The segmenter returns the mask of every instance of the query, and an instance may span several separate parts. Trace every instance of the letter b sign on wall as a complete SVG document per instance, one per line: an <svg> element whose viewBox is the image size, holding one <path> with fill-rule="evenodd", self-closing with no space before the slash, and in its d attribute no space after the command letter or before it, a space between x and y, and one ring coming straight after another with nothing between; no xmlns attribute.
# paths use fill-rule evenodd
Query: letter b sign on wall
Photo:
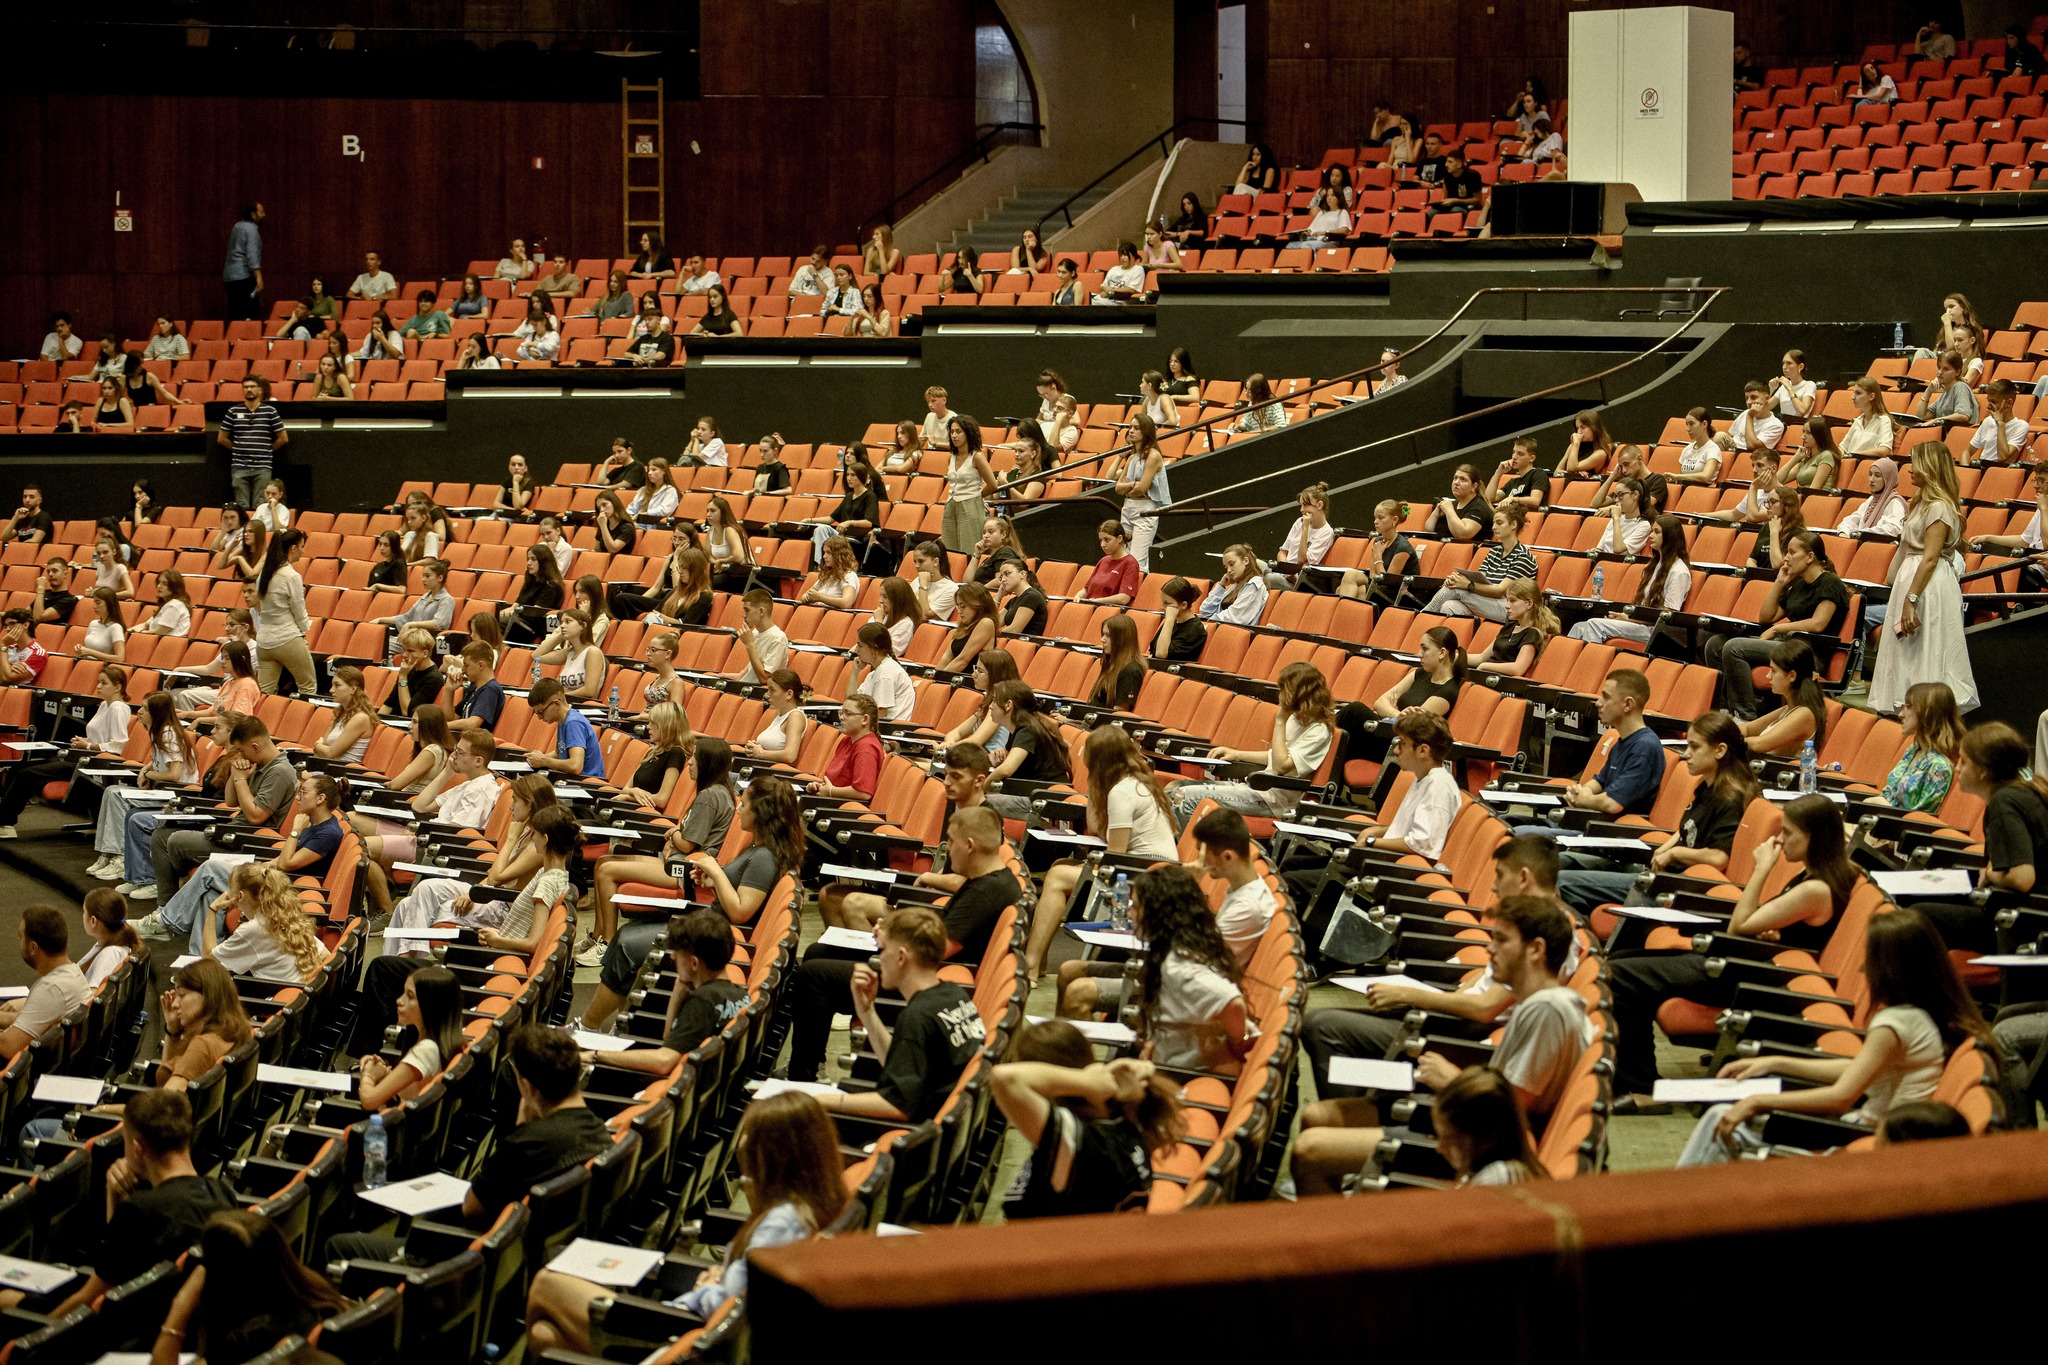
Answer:
<svg viewBox="0 0 2048 1365"><path fill-rule="evenodd" d="M346 158L351 158L366 162L366 155L363 149L358 135L347 134L342 136L342 155Z"/></svg>

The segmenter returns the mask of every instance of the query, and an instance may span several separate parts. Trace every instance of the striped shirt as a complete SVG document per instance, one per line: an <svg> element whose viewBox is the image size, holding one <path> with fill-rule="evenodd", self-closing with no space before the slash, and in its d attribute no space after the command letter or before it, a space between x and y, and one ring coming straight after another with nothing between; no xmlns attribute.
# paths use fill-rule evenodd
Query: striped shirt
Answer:
<svg viewBox="0 0 2048 1365"><path fill-rule="evenodd" d="M1489 584L1501 584L1511 579L1522 578L1536 578L1537 564L1532 551L1525 545L1518 543L1511 552L1497 545L1489 551L1481 565L1481 573Z"/></svg>
<svg viewBox="0 0 2048 1365"><path fill-rule="evenodd" d="M233 407L221 417L221 427L229 432L231 443L231 464L237 468L269 470L272 466L275 440L284 430L282 417L276 406L266 401L261 403L253 411L241 403Z"/></svg>

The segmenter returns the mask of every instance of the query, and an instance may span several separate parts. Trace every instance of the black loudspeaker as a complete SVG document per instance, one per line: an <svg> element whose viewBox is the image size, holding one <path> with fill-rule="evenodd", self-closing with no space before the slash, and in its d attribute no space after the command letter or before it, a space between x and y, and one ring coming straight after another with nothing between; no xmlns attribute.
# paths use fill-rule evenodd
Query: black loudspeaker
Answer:
<svg viewBox="0 0 2048 1365"><path fill-rule="evenodd" d="M1605 226L1607 184L1569 181L1520 183L1503 181L1494 185L1490 220L1494 236L1595 236L1609 230Z"/></svg>

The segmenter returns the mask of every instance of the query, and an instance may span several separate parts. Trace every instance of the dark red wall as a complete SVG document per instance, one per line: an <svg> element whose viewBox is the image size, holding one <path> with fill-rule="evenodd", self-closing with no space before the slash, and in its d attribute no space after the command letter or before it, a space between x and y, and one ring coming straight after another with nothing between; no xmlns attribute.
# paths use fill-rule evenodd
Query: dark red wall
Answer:
<svg viewBox="0 0 2048 1365"><path fill-rule="evenodd" d="M1360 3L1356 0L1247 0L1248 118L1263 120L1262 136L1285 163L1315 164L1328 147L1353 144L1369 122L1373 100L1385 96L1397 110L1416 110L1429 122L1469 121L1496 116L1529 73L1541 75L1555 95L1564 93L1569 13L1575 9L1621 8L1644 0L1407 0L1396 3ZM1703 6L1733 11L1737 37L1746 38L1766 65L1802 65L1854 61L1867 43L1908 41L1929 10L1926 4L1895 0L1800 4L1777 0L1736 0Z"/></svg>
<svg viewBox="0 0 2048 1365"><path fill-rule="evenodd" d="M0 321L0 355L26 355L40 340L49 311L67 308L83 331L139 336L153 315L219 316L219 276L228 230L244 199L266 203L265 262L271 299L301 290L316 270L339 292L360 268L362 251L378 248L401 281L459 271L468 259L499 256L511 236L544 237L580 258L621 254L620 110L617 104L497 103L434 99L351 99L341 92L312 92L326 97L295 100L101 95L0 96L0 127L8 130L9 155L0 162L0 240L7 244L10 301ZM675 246L715 254L790 254L849 239L858 221L962 148L973 135L972 0L725 0L703 7L701 101L667 106L668 233ZM393 66L389 88L432 92L431 74ZM132 234L112 232L116 192L135 216ZM367 159L344 159L342 135L359 136Z"/></svg>

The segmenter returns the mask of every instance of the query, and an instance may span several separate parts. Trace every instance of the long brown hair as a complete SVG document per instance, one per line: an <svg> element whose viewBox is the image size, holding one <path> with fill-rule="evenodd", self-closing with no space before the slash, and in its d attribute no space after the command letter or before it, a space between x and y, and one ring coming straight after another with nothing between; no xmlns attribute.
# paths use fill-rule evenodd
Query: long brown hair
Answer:
<svg viewBox="0 0 2048 1365"><path fill-rule="evenodd" d="M1097 679L1087 698L1089 702L1106 706L1113 705L1116 681L1130 664L1135 663L1144 668L1143 655L1139 648L1136 626L1128 615L1121 612L1104 620L1103 631L1109 642L1103 654Z"/></svg>
<svg viewBox="0 0 2048 1365"><path fill-rule="evenodd" d="M233 1048L253 1037L253 1028L238 994L235 980L225 967L212 957L203 957L177 970L171 977L171 988L191 991L200 995L204 1003L205 1017L203 1031L224 1038Z"/></svg>
<svg viewBox="0 0 2048 1365"><path fill-rule="evenodd" d="M753 842L768 849L774 858L778 875L791 873L801 865L806 845L802 808L794 789L788 782L776 777L760 777L749 785L743 797L749 804L753 822Z"/></svg>
<svg viewBox="0 0 2048 1365"><path fill-rule="evenodd" d="M748 1186L750 1215L736 1232L727 1250L728 1261L744 1256L748 1242L762 1217L779 1204L791 1203L814 1232L835 1220L847 1201L835 1123L814 1096L789 1091L749 1104L741 1118L735 1139L737 1164Z"/></svg>
<svg viewBox="0 0 2048 1365"><path fill-rule="evenodd" d="M1795 825L1808 839L1808 851L1803 861L1808 874L1828 885L1836 914L1844 910L1862 875L1849 858L1846 832L1840 812L1833 802L1817 792L1800 796L1786 805L1783 812L1783 821Z"/></svg>
<svg viewBox="0 0 2048 1365"><path fill-rule="evenodd" d="M702 550L692 547L682 550L676 557L677 574L674 589L659 610L664 619L679 616L688 604L710 590L709 560Z"/></svg>
<svg viewBox="0 0 2048 1365"><path fill-rule="evenodd" d="M1938 682L1921 682L1908 687L1903 704L1912 709L1916 722L1913 743L1915 747L1940 754L1953 765L1959 756L1965 731L1953 693L1947 684Z"/></svg>
<svg viewBox="0 0 2048 1365"><path fill-rule="evenodd" d="M253 1209L243 1208L214 1213L200 1233L201 1254L209 1273L198 1311L203 1334L202 1347L223 1354L239 1332L255 1326L260 1315L320 1322L351 1305L327 1279L306 1266L294 1252L273 1221Z"/></svg>
<svg viewBox="0 0 2048 1365"><path fill-rule="evenodd" d="M97 921L108 931L107 946L121 947L133 954L140 950L141 942L137 932L127 919L127 902L113 887L102 886L87 893L82 902L82 914L85 919Z"/></svg>
<svg viewBox="0 0 2048 1365"><path fill-rule="evenodd" d="M1434 1115L1440 1137L1455 1133L1464 1168L1457 1173L1468 1179L1494 1163L1509 1163L1524 1180L1547 1179L1550 1174L1541 1163L1513 1085L1496 1070L1475 1065L1458 1074L1437 1096Z"/></svg>
<svg viewBox="0 0 2048 1365"><path fill-rule="evenodd" d="M1989 1047L1991 1034L1976 1004L1959 980L1947 947L1939 931L1917 909L1903 908L1871 916L1866 931L1866 978L1873 1005L1918 1007L1931 1016L1941 1033L1945 1048L1952 1050L1967 1037Z"/></svg>
<svg viewBox="0 0 2048 1365"><path fill-rule="evenodd" d="M177 718L174 698L170 692L160 690L149 693L144 700L144 722L153 746L161 746L167 732L174 737L173 742L182 758L188 782L198 777L196 753L190 736Z"/></svg>
<svg viewBox="0 0 2048 1365"><path fill-rule="evenodd" d="M1138 1100L1126 1102L1111 1098L1104 1105L1137 1129L1147 1152L1162 1155L1171 1151L1188 1129L1180 1098L1180 1086L1157 1071L1145 1080ZM1029 1025L1017 1035L1011 1051L1011 1060L1054 1065L1081 1072L1096 1063L1091 1045L1069 1021L1053 1019Z"/></svg>
<svg viewBox="0 0 2048 1365"><path fill-rule="evenodd" d="M1332 725L1335 719L1334 702L1327 679L1313 663L1298 661L1283 669L1278 680L1278 705L1281 712L1305 725L1321 724Z"/></svg>
<svg viewBox="0 0 2048 1365"><path fill-rule="evenodd" d="M1691 722L1689 730L1709 747L1724 746L1727 753L1718 763L1714 783L1715 790L1723 799L1743 809L1758 796L1760 786L1750 767L1747 739L1738 722L1726 712L1716 710L1703 713Z"/></svg>
<svg viewBox="0 0 2048 1365"><path fill-rule="evenodd" d="M899 620L910 619L916 626L924 623L923 613L908 582L899 576L884 578L880 588L880 604L884 613L883 627L893 627Z"/></svg>
<svg viewBox="0 0 2048 1365"><path fill-rule="evenodd" d="M1088 826L1096 835L1107 835L1106 810L1108 794L1125 777L1133 778L1149 791L1170 829L1175 827L1171 805L1149 760L1122 725L1106 724L1092 729L1083 743L1082 760L1088 774L1087 789Z"/></svg>
<svg viewBox="0 0 2048 1365"><path fill-rule="evenodd" d="M1983 773L1988 786L1994 789L2016 781L2026 781L2044 802L2048 802L2048 775L2036 770L2029 779L2021 777L2029 758L2027 743L2013 727L2002 722L1987 722L1971 728L1961 741L1961 754Z"/></svg>
<svg viewBox="0 0 2048 1365"><path fill-rule="evenodd" d="M1020 679L997 684L990 692L990 704L1010 706L1012 716L1012 737L1027 727L1038 736L1040 754L1056 758L1063 777L1070 771L1069 755L1057 722L1048 717L1042 708L1044 704L1032 688Z"/></svg>

